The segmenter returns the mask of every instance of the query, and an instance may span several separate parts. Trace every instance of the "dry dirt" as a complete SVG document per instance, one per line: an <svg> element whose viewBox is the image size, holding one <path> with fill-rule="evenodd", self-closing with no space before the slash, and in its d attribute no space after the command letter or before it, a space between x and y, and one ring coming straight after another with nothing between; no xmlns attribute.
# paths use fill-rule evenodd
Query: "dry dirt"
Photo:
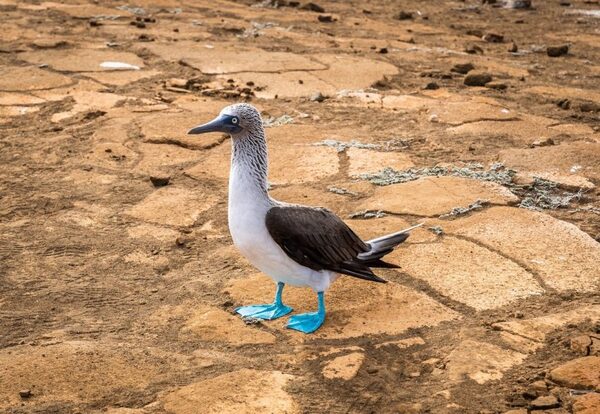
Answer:
<svg viewBox="0 0 600 414"><path fill-rule="evenodd" d="M150 0L122 1L0 1L0 411L10 413L384 413L600 413L600 194L600 6L597 0L533 1L534 9L501 8L503 1L317 1L324 10L292 2ZM425 222L389 259L402 267L379 272L391 283L379 286L347 277L337 281L327 295L328 318L321 330L309 336L284 329L285 320L246 324L232 313L235 306L271 300L274 284L256 271L232 248L226 221L229 140L219 136L186 137L186 129L213 118L224 105L249 100L261 110L269 128L272 195L282 200L326 206L342 216L364 238ZM283 299L299 311L315 308L315 295L305 289L287 288ZM550 58L547 51L568 44L568 54Z"/></svg>

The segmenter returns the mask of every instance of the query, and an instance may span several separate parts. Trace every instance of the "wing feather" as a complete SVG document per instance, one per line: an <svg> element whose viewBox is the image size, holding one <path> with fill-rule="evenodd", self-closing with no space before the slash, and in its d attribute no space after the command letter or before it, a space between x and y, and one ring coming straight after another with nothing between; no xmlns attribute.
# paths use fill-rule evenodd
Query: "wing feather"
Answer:
<svg viewBox="0 0 600 414"><path fill-rule="evenodd" d="M357 259L358 255L370 251L370 246L361 240L341 219L328 210L320 208L314 208L299 206L278 206L270 209L266 216L266 226L271 236L289 257L298 263L314 270L329 270L372 281L386 282L374 274L368 266Z"/></svg>

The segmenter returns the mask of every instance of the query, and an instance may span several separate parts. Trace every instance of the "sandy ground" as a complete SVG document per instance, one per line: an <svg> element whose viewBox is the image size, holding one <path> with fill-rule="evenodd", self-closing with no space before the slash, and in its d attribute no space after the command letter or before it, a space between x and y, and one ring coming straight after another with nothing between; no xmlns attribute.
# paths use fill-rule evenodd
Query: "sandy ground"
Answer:
<svg viewBox="0 0 600 414"><path fill-rule="evenodd" d="M533 10L502 7L502 1L452 1L294 2L147 0L134 1L0 1L0 411L10 413L401 413L600 413L600 197L600 5L595 0L535 1ZM247 324L232 313L237 305L271 301L274 286L235 251L228 233L226 215L230 142L225 136L185 136L190 127L213 118L225 104L247 100L261 109L268 128L272 195L281 200L327 206L366 238L425 222L389 259L402 267L378 272L390 282L380 286L344 276L327 292L328 318L318 333L308 336L285 329L285 320ZM315 295L306 289L288 288L283 299L300 312L316 307Z"/></svg>

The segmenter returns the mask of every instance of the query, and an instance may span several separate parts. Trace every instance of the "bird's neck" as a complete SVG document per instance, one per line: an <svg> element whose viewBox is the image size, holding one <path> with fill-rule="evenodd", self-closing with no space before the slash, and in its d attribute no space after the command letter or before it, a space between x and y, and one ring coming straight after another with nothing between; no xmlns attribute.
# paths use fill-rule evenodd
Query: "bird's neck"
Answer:
<svg viewBox="0 0 600 414"><path fill-rule="evenodd" d="M230 193L230 202L234 201L238 203L257 201L263 202L268 202L269 198L268 191L268 161L266 141L262 125L254 130L246 131L239 135L233 137L233 144L229 187Z"/></svg>

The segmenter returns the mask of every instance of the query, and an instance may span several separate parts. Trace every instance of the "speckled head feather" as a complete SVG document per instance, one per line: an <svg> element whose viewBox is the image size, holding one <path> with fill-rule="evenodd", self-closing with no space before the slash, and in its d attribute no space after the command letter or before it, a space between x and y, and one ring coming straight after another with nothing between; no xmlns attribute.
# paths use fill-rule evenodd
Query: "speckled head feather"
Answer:
<svg viewBox="0 0 600 414"><path fill-rule="evenodd" d="M224 107L220 113L220 115L236 116L239 120L239 126L252 134L263 132L263 128L262 119L258 110L252 105L245 103L238 103Z"/></svg>

